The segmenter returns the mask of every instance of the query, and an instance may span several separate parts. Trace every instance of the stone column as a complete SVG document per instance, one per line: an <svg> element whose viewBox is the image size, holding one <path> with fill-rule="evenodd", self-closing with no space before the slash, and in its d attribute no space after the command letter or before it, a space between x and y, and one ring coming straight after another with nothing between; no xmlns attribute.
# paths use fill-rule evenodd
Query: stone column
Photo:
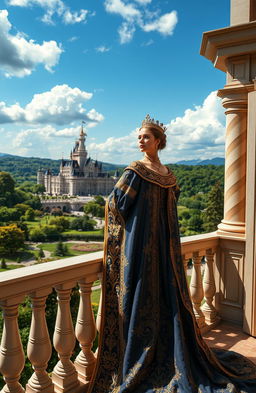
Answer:
<svg viewBox="0 0 256 393"><path fill-rule="evenodd" d="M218 95L222 98L223 105L226 110L226 134L225 157L225 183L224 206L224 217L218 228L218 234L224 233L235 234L235 236L244 236L245 232L245 207L246 161L246 144L247 122L247 92L241 91L236 92L234 88L227 88L219 91Z"/></svg>
<svg viewBox="0 0 256 393"><path fill-rule="evenodd" d="M253 96L248 110L248 97L254 89L253 81L256 76L256 48L255 44L256 28L256 0L231 0L231 26L204 33L201 48L201 54L212 62L214 67L226 73L227 77L227 82L224 88L217 94L222 98L227 117L226 144L224 218L218 227L219 243L218 257L216 261L216 301L215 305L222 318L241 324L244 320L244 329L251 334L256 334L255 319L256 312L255 301L256 286L255 281L255 238L253 234L255 230L255 176L255 158L251 144L255 142L254 136L255 128L247 127L247 111L250 124L255 124L255 107L252 103ZM248 145L251 149L251 153L247 155ZM250 134L247 145L247 133Z"/></svg>
<svg viewBox="0 0 256 393"><path fill-rule="evenodd" d="M247 190L246 213L246 247L245 251L246 261L244 269L244 283L245 291L244 314L243 327L246 332L256 337L256 285L255 281L256 273L256 196L256 79L254 85L254 91L249 92L248 107L248 125L247 148L247 184L246 186Z"/></svg>

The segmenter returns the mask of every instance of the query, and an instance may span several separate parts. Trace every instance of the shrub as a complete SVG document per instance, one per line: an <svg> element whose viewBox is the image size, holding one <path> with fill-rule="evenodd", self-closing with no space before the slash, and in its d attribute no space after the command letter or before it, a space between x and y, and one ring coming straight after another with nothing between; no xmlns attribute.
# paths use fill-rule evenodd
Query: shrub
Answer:
<svg viewBox="0 0 256 393"><path fill-rule="evenodd" d="M62 216L58 216L60 217L52 217L49 222L50 225L55 225L58 229L61 233L62 232L68 229L70 224L68 219Z"/></svg>
<svg viewBox="0 0 256 393"><path fill-rule="evenodd" d="M90 231L94 229L94 226L93 221L88 218L88 216L83 216L75 219L70 223L70 227L71 229L80 230L78 229L85 231Z"/></svg>
<svg viewBox="0 0 256 393"><path fill-rule="evenodd" d="M40 227L34 227L36 228L32 228L29 233L29 238L31 241L38 242L42 242L46 241L46 235L42 228Z"/></svg>

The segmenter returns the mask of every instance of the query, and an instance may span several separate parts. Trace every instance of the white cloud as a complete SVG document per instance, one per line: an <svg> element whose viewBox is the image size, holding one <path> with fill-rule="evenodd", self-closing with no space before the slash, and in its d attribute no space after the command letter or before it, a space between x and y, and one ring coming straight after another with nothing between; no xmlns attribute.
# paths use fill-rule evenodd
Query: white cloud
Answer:
<svg viewBox="0 0 256 393"><path fill-rule="evenodd" d="M171 12L163 15L157 19L152 22L146 24L142 27L144 31L148 32L153 31L157 31L163 35L172 35L175 27L178 21L177 12L173 11Z"/></svg>
<svg viewBox="0 0 256 393"><path fill-rule="evenodd" d="M109 47L107 47L103 45L101 46L100 46L94 49L98 52L101 53L109 52L111 48Z"/></svg>
<svg viewBox="0 0 256 393"><path fill-rule="evenodd" d="M0 102L0 123L14 123L14 122L34 124L51 124L51 123L59 125L69 124L75 121L79 121L83 120L94 125L99 123L104 119L103 115L99 113L94 109L87 111L83 104L92 98L92 94L81 90L78 88L72 88L65 84L55 86L49 91L34 95L30 103L29 103L23 108L17 103L11 106L7 106L4 102Z"/></svg>
<svg viewBox="0 0 256 393"><path fill-rule="evenodd" d="M145 32L150 32L155 31L164 36L172 35L178 21L177 12L173 11L159 16L159 11L152 11L146 7L151 3L151 0L131 0L127 2L120 0L105 0L105 8L108 13L117 14L124 20L118 29L119 38L122 45L131 41L137 27L141 28Z"/></svg>
<svg viewBox="0 0 256 393"><path fill-rule="evenodd" d="M88 11L84 9L82 9L78 12L71 12L70 10L66 10L63 14L63 20L65 24L73 24L82 22L86 20L86 17L88 13Z"/></svg>
<svg viewBox="0 0 256 393"><path fill-rule="evenodd" d="M36 127L20 130L12 141L12 145L15 150L16 154L28 156L36 156L58 158L62 156L67 156L72 148L72 143L78 138L80 131L80 126L67 128L57 129L50 125L46 125L41 127ZM70 141L64 141L67 137Z"/></svg>
<svg viewBox="0 0 256 393"><path fill-rule="evenodd" d="M56 41L44 41L41 45L36 43L33 39L27 40L23 33L18 33L15 35L9 34L12 26L8 19L8 10L0 10L0 44L1 48L0 55L0 69L4 72L5 76L11 77L12 76L23 77L32 73L38 64L43 64L46 70L51 72L54 66L58 63L60 55L63 51L60 45L57 44Z"/></svg>
<svg viewBox="0 0 256 393"><path fill-rule="evenodd" d="M86 22L86 19L90 11L83 9L78 10L80 11L71 11L69 7L65 5L65 3L61 0L9 0L8 4L12 6L27 7L37 6L45 9L45 13L42 18L42 21L47 24L53 24L53 17L55 14L60 17L65 24L73 24L77 23Z"/></svg>
<svg viewBox="0 0 256 393"><path fill-rule="evenodd" d="M12 144L16 154L31 156L40 156L56 158L61 158L63 152L64 157L68 156L69 152L73 145L73 138L76 139L79 133L80 126L77 122L82 119L77 108L73 108L76 97L82 94L81 90L71 91L66 86L66 96L65 89L61 87L58 93L50 91L48 96L34 97L31 102L35 112L42 106L42 113L38 113L38 117L45 119L48 111L49 123L33 124L15 132L9 132L8 141L6 141L8 132L6 130L3 139L6 146L3 150L12 154L14 153L9 149ZM224 155L225 116L220 99L216 97L216 92L211 92L201 104L185 110L182 116L174 118L167 124L167 147L160 153L160 157L163 162L167 163L193 159L208 159ZM87 148L93 158L97 157L103 161L128 165L131 161L142 158L137 146L137 131L135 130L119 138L110 136L104 141L99 143L91 137L91 128L104 119L94 108L86 112L87 120L86 129L89 134ZM18 103L8 108L4 103L0 103L0 121L3 116L21 118L27 116L27 107L21 109ZM49 124L53 118L59 120L56 108L60 103L61 113L64 119L67 111L78 113L78 117L73 124L69 122L68 126L59 124L55 125ZM53 94L55 98L50 106L47 97L52 97ZM63 93L64 101L58 99ZM88 99L86 92L84 100ZM53 108L50 114L50 107Z"/></svg>
<svg viewBox="0 0 256 393"><path fill-rule="evenodd" d="M148 46L152 46L150 45L154 44L154 40L150 39L147 41L142 43L141 46L147 47Z"/></svg>
<svg viewBox="0 0 256 393"><path fill-rule="evenodd" d="M224 155L225 127L225 117L221 103L215 92L211 92L204 101L202 105L196 106L192 109L187 109L182 117L178 117L172 120L167 125L167 147L160 153L161 161L168 163L183 160L212 158ZM137 138L136 131L132 131L130 134L119 138L110 137L104 143L91 143L89 146L89 151L95 155L99 153L102 160L119 163L127 164L131 161L140 158L140 154L137 147Z"/></svg>
<svg viewBox="0 0 256 393"><path fill-rule="evenodd" d="M123 44L127 43L131 41L135 32L135 28L133 24L125 22L123 22L119 28L118 31L120 39L120 43Z"/></svg>
<svg viewBox="0 0 256 393"><path fill-rule="evenodd" d="M69 38L68 41L69 42L74 42L78 40L80 38L77 36L73 36Z"/></svg>
<svg viewBox="0 0 256 393"><path fill-rule="evenodd" d="M134 20L134 18L139 18L141 14L139 10L136 7L136 6L130 3L126 4L121 0L106 0L105 3L105 8L107 12L117 14L123 17L124 19L129 20Z"/></svg>
<svg viewBox="0 0 256 393"><path fill-rule="evenodd" d="M13 143L14 147L21 147L26 148L35 146L38 142L38 138L43 138L45 143L48 141L50 144L50 139L55 137L59 138L68 137L68 138L73 137L77 138L79 134L80 130L80 126L68 128L61 129L57 129L51 125L47 125L45 126L26 129L19 132L14 139Z"/></svg>
<svg viewBox="0 0 256 393"><path fill-rule="evenodd" d="M142 5L146 5L152 2L152 0L135 0L136 2Z"/></svg>

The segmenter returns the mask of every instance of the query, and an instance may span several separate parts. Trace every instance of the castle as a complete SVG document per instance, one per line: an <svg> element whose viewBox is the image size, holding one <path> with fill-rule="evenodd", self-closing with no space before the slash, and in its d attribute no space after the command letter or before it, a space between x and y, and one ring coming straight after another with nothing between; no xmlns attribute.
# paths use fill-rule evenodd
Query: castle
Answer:
<svg viewBox="0 0 256 393"><path fill-rule="evenodd" d="M60 170L58 175L53 174L50 169L44 171L40 169L37 173L37 184L41 184L45 186L46 193L52 195L64 195L62 194L73 196L77 195L81 196L92 195L108 195L112 190L117 180L118 174L117 172L112 178L108 173L102 171L102 163L87 157L87 152L85 146L85 140L86 134L84 131L82 125L80 133L79 140L77 140L73 149L70 155L70 159L61 159Z"/></svg>

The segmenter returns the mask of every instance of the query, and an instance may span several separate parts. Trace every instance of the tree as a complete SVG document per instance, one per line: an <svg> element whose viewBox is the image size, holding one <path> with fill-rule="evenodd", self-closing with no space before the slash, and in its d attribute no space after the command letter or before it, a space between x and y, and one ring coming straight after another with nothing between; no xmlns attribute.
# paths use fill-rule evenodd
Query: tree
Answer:
<svg viewBox="0 0 256 393"><path fill-rule="evenodd" d="M7 265L5 261L5 258L2 258L1 261L1 269L7 269Z"/></svg>
<svg viewBox="0 0 256 393"><path fill-rule="evenodd" d="M35 213L34 208L33 210L30 206L26 211L24 217L26 222L27 221L34 221L35 217Z"/></svg>
<svg viewBox="0 0 256 393"><path fill-rule="evenodd" d="M23 231L14 224L13 225L5 226L0 227L0 254L4 255L7 254L14 254L20 249L24 247L24 235Z"/></svg>
<svg viewBox="0 0 256 393"><path fill-rule="evenodd" d="M30 198L26 200L26 202L30 207L34 209L41 210L42 208L41 200L40 200L39 196L32 196L32 194L30 194L29 197Z"/></svg>
<svg viewBox="0 0 256 393"><path fill-rule="evenodd" d="M99 195L100 196L95 196L94 199L95 203L97 203L99 205L104 207L105 205L105 201L103 197Z"/></svg>
<svg viewBox="0 0 256 393"><path fill-rule="evenodd" d="M94 217L98 217L103 218L105 214L105 210L104 207L98 204L93 201L91 201L84 205L84 211L86 214L90 214Z"/></svg>
<svg viewBox="0 0 256 393"><path fill-rule="evenodd" d="M60 232L57 227L56 225L43 225L42 227L43 233L44 233L47 240L52 241L59 240L61 237Z"/></svg>
<svg viewBox="0 0 256 393"><path fill-rule="evenodd" d="M42 242L46 241L46 235L42 228L40 227L33 227L29 232L29 238L31 241L38 242Z"/></svg>
<svg viewBox="0 0 256 393"><path fill-rule="evenodd" d="M69 254L69 250L67 244L68 243L64 243L63 245L63 249L64 255L68 255Z"/></svg>
<svg viewBox="0 0 256 393"><path fill-rule="evenodd" d="M20 211L21 215L24 215L25 213L30 207L28 204L23 203L19 203L15 205L14 208L18 209Z"/></svg>
<svg viewBox="0 0 256 393"><path fill-rule="evenodd" d="M203 221L201 216L201 212L196 210L192 210L192 214L190 218L189 218L187 222L188 228L188 230L193 231L196 233L200 233L202 231L202 227Z"/></svg>
<svg viewBox="0 0 256 393"><path fill-rule="evenodd" d="M7 172L0 172L0 195L5 197L7 193L14 193L15 182L11 175Z"/></svg>
<svg viewBox="0 0 256 393"><path fill-rule="evenodd" d="M51 211L51 215L56 216L62 216L63 214L62 210L59 208L53 208Z"/></svg>
<svg viewBox="0 0 256 393"><path fill-rule="evenodd" d="M65 256L65 248L64 250L62 241L59 241L56 245L54 253L54 255L59 256Z"/></svg>
<svg viewBox="0 0 256 393"><path fill-rule="evenodd" d="M17 221L19 220L21 216L21 212L20 210L16 208L0 207L0 222L5 223L7 223L11 221Z"/></svg>
<svg viewBox="0 0 256 393"><path fill-rule="evenodd" d="M56 226L61 233L69 228L69 220L66 218L62 216L58 216L60 217L52 217L49 222L50 225L56 225Z"/></svg>
<svg viewBox="0 0 256 393"><path fill-rule="evenodd" d="M70 224L70 228L73 229L78 230L89 231L94 230L94 225L92 221L92 220L89 219L88 216L81 216L83 217L78 217L73 220Z"/></svg>
<svg viewBox="0 0 256 393"><path fill-rule="evenodd" d="M44 185L40 184L37 184L33 186L32 191L33 193L38 194L43 194L46 190Z"/></svg>
<svg viewBox="0 0 256 393"><path fill-rule="evenodd" d="M216 182L208 194L207 202L207 206L204 212L203 219L204 217L204 227L207 232L211 231L215 231L217 228L217 226L221 221L223 217L224 202L223 191L222 186L221 188L220 182Z"/></svg>
<svg viewBox="0 0 256 393"><path fill-rule="evenodd" d="M39 246L38 257L41 259L45 257L45 254L42 248L40 247Z"/></svg>
<svg viewBox="0 0 256 393"><path fill-rule="evenodd" d="M25 239L25 240L29 240L29 230L27 224L21 221L19 221L15 223L19 229L20 228L23 231Z"/></svg>

